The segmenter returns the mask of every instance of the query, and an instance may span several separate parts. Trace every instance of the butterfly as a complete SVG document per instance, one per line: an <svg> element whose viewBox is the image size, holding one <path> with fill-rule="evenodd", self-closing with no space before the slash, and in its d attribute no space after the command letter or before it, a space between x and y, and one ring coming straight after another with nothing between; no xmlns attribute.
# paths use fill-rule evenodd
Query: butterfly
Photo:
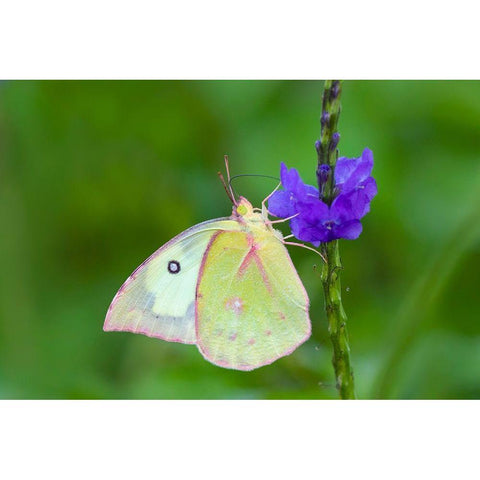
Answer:
<svg viewBox="0 0 480 480"><path fill-rule="evenodd" d="M115 296L109 307L103 327L104 331L127 331L174 342L196 345L205 359L218 366L231 369L248 371L269 364L293 351L310 337L311 331L308 296L286 249L282 233L272 227L264 201L261 209L254 209L249 201L243 197L236 199L232 189L223 184L233 204L232 216L200 223L182 232L157 250L130 275Z"/></svg>

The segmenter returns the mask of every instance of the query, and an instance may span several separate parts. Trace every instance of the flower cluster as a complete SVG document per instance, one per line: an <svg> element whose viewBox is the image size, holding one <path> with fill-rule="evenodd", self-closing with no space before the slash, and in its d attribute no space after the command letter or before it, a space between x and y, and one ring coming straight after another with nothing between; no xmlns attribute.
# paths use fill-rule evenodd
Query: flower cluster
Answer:
<svg viewBox="0 0 480 480"><path fill-rule="evenodd" d="M291 231L297 239L311 243L317 247L322 243L342 238L347 239L357 239L362 230L360 219L369 212L371 201L377 192L376 182L371 175L373 164L373 153L366 147L360 157L351 159L344 157L338 159L333 173L335 187L334 192L335 196L330 206L323 201L324 188L331 175L331 168L327 165L320 165L317 174L320 190L313 186L304 184L295 168L289 170L282 161L281 168L281 180L283 189L274 193L268 201L268 211L277 217L284 218L293 217L290 221Z"/></svg>

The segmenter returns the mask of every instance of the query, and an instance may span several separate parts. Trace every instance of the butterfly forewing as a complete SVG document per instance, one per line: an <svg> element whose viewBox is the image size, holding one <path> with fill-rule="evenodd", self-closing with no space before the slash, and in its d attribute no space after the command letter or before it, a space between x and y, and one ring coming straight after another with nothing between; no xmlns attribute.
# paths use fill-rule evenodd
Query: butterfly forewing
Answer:
<svg viewBox="0 0 480 480"><path fill-rule="evenodd" d="M238 228L238 223L228 219L218 219L199 224L185 231L160 248L136 269L119 290L112 302L107 313L104 326L104 331L126 331L177 342L196 344L195 319L195 293L201 262L210 240L219 231Z"/></svg>
<svg viewBox="0 0 480 480"><path fill-rule="evenodd" d="M211 238L200 273L197 289L197 307L196 326L198 347L205 358L217 365L231 369L250 370L271 363L280 357L290 353L310 336L311 328L308 313L308 297L285 247L272 231L248 228L244 231L218 232Z"/></svg>

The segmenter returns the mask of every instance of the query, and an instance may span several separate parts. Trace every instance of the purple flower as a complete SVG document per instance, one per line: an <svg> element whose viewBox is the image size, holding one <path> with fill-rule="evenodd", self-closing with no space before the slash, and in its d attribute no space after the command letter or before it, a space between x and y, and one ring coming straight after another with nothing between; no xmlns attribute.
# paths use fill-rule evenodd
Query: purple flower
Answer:
<svg viewBox="0 0 480 480"><path fill-rule="evenodd" d="M319 194L318 189L312 186L303 183L298 172L295 168L288 169L282 161L280 174L282 185L285 190L276 191L270 198L268 202L268 207L270 212L277 217L282 218L286 218L297 214L297 204L305 201L309 198L318 198Z"/></svg>
<svg viewBox="0 0 480 480"><path fill-rule="evenodd" d="M367 147L360 157L352 159L341 157L337 162L334 172L335 190L336 196L330 206L323 202L318 191L315 187L303 183L296 169L288 169L284 163L281 164L281 179L284 190L275 192L269 200L268 205L269 211L274 215L281 218L296 216L290 220L290 225L293 235L300 240L309 242L316 246L323 242L327 242L341 238L348 239L357 239L363 229L360 220L370 209L370 202L377 192L376 182L371 175L373 164L373 154ZM324 184L329 180L331 168L326 165L320 165L317 170L318 181L323 193Z"/></svg>
<svg viewBox="0 0 480 480"><path fill-rule="evenodd" d="M334 175L335 183L340 195L349 195L355 214L358 218L362 218L370 209L370 202L377 193L377 188L375 180L371 177L371 173L373 166L373 153L366 147L361 156L357 158L351 159L344 157L339 158L336 164Z"/></svg>
<svg viewBox="0 0 480 480"><path fill-rule="evenodd" d="M319 199L309 199L308 202L302 204L298 216L291 220L290 224L293 235L300 240L312 243L317 248L321 242L329 242L340 238L349 239L357 239L362 230L361 222L355 217L351 202L349 198L340 195L335 199L330 207Z"/></svg>

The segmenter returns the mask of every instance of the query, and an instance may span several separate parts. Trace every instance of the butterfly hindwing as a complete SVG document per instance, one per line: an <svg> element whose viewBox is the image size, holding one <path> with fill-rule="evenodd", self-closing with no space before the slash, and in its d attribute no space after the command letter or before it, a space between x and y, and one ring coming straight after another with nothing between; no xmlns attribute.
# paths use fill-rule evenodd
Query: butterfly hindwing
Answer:
<svg viewBox="0 0 480 480"><path fill-rule="evenodd" d="M201 269L197 289L197 315L196 319L197 345L204 357L211 362L222 367L243 370L250 370L271 363L280 357L290 353L310 336L311 328L308 312L309 300L285 247L270 229L247 229L243 231L216 232L211 238Z"/></svg>
<svg viewBox="0 0 480 480"><path fill-rule="evenodd" d="M220 231L238 228L238 222L225 218L201 223L181 233L155 252L137 268L118 291L108 310L104 326L104 331L126 331L159 338L170 341L192 344L196 343L195 322L195 294L199 271L203 256L212 237Z"/></svg>

